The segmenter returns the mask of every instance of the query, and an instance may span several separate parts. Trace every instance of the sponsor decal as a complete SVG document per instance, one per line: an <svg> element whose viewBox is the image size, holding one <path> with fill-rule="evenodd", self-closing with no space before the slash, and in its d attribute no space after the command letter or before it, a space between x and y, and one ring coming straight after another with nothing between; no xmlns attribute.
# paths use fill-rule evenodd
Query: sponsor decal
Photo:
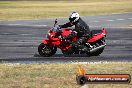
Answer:
<svg viewBox="0 0 132 88"><path fill-rule="evenodd" d="M79 67L79 74L77 74L76 78L77 84L82 85L86 83L90 84L99 83L104 83L102 84L107 83L111 83L115 84L124 83L122 84L126 83L130 83L131 79L131 76L128 74L86 74L86 72L83 68L82 69L80 65Z"/></svg>

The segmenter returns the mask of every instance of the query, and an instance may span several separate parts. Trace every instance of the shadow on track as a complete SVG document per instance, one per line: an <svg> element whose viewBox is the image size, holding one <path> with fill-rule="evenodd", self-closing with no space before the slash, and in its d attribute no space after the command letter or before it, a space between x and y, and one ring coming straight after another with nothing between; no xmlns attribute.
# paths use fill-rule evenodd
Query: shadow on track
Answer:
<svg viewBox="0 0 132 88"><path fill-rule="evenodd" d="M81 55L75 54L70 55L60 54L56 54L50 57L92 57L90 56L89 56L85 54L79 54ZM39 55L40 54L35 53L34 56L35 57L43 57Z"/></svg>

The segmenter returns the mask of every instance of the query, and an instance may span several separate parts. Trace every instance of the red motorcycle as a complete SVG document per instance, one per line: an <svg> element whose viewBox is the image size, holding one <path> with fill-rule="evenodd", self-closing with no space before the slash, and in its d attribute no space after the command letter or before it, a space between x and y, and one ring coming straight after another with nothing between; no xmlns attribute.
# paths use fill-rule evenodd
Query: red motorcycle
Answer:
<svg viewBox="0 0 132 88"><path fill-rule="evenodd" d="M106 29L103 28L102 30L92 30L91 33L91 38L87 40L88 41L84 44L82 44L88 48L88 51L85 51L85 52L81 50L76 48L76 49L72 47L72 44L77 41L78 37L78 36L75 37L69 40L70 39L64 39L64 37L65 37L72 33L72 29L60 29L60 28L57 23L57 20L55 20L55 23L53 28L48 31L47 36L48 39L47 40L43 40L41 44L38 47L38 51L40 55L45 57L46 56L51 56L55 54L57 50L57 48L60 48L63 54L87 54L89 56L96 56L100 55L103 51L105 46L106 46L105 40L106 34L107 34Z"/></svg>

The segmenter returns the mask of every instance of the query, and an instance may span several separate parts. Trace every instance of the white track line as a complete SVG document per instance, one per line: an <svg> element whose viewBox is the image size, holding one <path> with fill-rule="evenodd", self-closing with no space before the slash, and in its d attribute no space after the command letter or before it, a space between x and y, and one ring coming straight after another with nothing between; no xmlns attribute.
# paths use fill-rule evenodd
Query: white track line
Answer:
<svg viewBox="0 0 132 88"><path fill-rule="evenodd" d="M107 64L111 62L105 61L99 61L95 62L97 61L91 62L83 62L78 61L74 62L71 62L71 64Z"/></svg>
<svg viewBox="0 0 132 88"><path fill-rule="evenodd" d="M132 18L127 18L131 20L132 20Z"/></svg>
<svg viewBox="0 0 132 88"><path fill-rule="evenodd" d="M18 34L21 35L25 35L23 36L28 35L33 35L31 34Z"/></svg>
<svg viewBox="0 0 132 88"><path fill-rule="evenodd" d="M1 33L5 35L7 35L12 33Z"/></svg>
<svg viewBox="0 0 132 88"><path fill-rule="evenodd" d="M100 22L96 20L97 21L92 21L95 22Z"/></svg>
<svg viewBox="0 0 132 88"><path fill-rule="evenodd" d="M132 20L132 18L128 18L124 19L121 18L112 20L109 19L104 21L111 21L109 22L116 21L123 21L127 19ZM96 20L94 21L92 21L97 23L101 21Z"/></svg>
<svg viewBox="0 0 132 88"><path fill-rule="evenodd" d="M9 26L25 26L38 27L46 27L48 25L31 25L19 24L6 24Z"/></svg>
<svg viewBox="0 0 132 88"><path fill-rule="evenodd" d="M121 21L126 19L115 19L119 21Z"/></svg>
<svg viewBox="0 0 132 88"><path fill-rule="evenodd" d="M22 24L8 24L6 25L13 26L18 26Z"/></svg>
<svg viewBox="0 0 132 88"><path fill-rule="evenodd" d="M111 21L111 22L116 20L105 20L107 21Z"/></svg>
<svg viewBox="0 0 132 88"><path fill-rule="evenodd" d="M46 27L48 25L31 25L29 26L41 27Z"/></svg>

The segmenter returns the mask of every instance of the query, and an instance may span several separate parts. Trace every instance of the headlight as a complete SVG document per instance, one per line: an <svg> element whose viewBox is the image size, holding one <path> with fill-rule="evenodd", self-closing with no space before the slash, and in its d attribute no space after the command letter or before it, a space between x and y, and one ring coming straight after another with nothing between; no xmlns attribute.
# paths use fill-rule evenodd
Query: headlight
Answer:
<svg viewBox="0 0 132 88"><path fill-rule="evenodd" d="M50 33L47 33L46 37L48 38L52 35Z"/></svg>
<svg viewBox="0 0 132 88"><path fill-rule="evenodd" d="M49 38L49 37L53 37L54 36L50 33L47 33L46 37Z"/></svg>

